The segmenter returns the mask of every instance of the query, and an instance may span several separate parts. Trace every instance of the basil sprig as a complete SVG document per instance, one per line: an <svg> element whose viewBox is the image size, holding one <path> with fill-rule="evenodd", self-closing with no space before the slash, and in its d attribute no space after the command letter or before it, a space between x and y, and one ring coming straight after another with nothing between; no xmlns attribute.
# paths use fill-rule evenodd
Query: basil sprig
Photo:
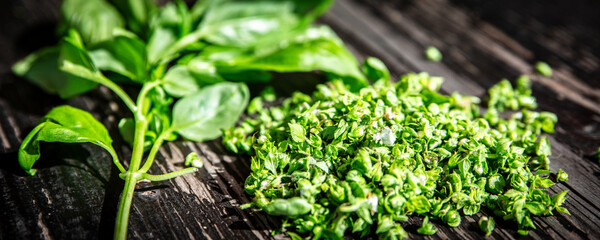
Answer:
<svg viewBox="0 0 600 240"><path fill-rule="evenodd" d="M174 141L180 136L191 141L204 141L219 138L222 129L231 127L245 110L249 100L249 90L244 82L269 81L273 72L309 72L318 70L330 77L341 77L358 89L367 85L366 79L360 71L355 59L331 29L326 26L311 26L312 22L332 5L332 0L312 1L288 0L255 1L211 0L199 1L190 7L180 0L159 7L153 0L130 0L116 1L94 0L65 0L62 6L62 22L58 31L64 36L58 45L39 50L13 66L15 74L24 77L49 92L64 98L71 98L102 85L115 93L131 111L131 116L120 120L119 130L124 140L133 146L131 159L126 169L112 147L112 140L104 126L85 111L66 106L58 106L40 120L39 124L25 139L19 151L19 161L24 170L33 175L36 171L34 167L40 155L38 142L94 143L109 152L125 184L116 220L115 239L126 239L128 217L136 182L141 180L160 181L194 172L203 164L194 152L186 158L186 163L192 167L169 173L155 175L147 174L163 141ZM284 205L308 206L303 199L270 205L271 213L287 212ZM138 87L139 92L134 99L122 89L125 85Z"/></svg>

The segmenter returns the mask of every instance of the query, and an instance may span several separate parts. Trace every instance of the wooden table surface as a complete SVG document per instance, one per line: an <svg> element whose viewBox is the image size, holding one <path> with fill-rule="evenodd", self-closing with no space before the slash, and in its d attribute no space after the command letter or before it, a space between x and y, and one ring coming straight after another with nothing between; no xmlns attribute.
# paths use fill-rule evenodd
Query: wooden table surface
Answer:
<svg viewBox="0 0 600 240"><path fill-rule="evenodd" d="M385 62L396 77L403 73L426 71L447 79L441 90L446 93L459 92L483 97L485 90L503 78L514 79L521 74L532 74L535 61L546 61L555 69L552 78L533 76L533 94L538 100L540 110L556 112L559 119L555 134L549 136L552 147L551 170L564 169L569 175L569 181L553 186L549 191L553 194L569 189L565 206L572 214L532 218L538 230L530 231L528 239L600 239L600 167L594 155L600 144L600 5L597 1L508 0L504 1L396 0L338 0L332 10L320 19L320 23L329 24L343 39L359 59L369 56L376 56ZM123 183L107 153L92 145L45 145L37 176L26 176L17 165L17 151L20 143L41 116L57 105L68 104L91 112L107 126L112 136L118 136L117 121L126 115L124 108L107 89L100 88L71 100L62 100L13 75L10 70L12 64L38 48L55 43L54 31L59 13L59 1L12 0L2 2L0 9L0 239L106 239L111 237L119 198ZM167 181L138 185L130 218L129 237L137 239L257 239L286 238L282 235L271 236L270 231L277 228L277 220L259 212L239 209L240 204L248 203L249 197L243 190L243 183L249 172L249 159L228 154L218 141L199 143L177 141L164 144L151 171L156 174L181 169L184 157L191 151L199 152L206 166L197 173ZM436 224L439 230L435 236L422 236L415 233L422 219L413 217L404 225L412 239L480 239L484 237L475 225L481 214L463 217L461 227L451 228ZM506 239L523 238L515 232L516 224L500 221L489 239ZM443 60L438 63L426 61L422 52L431 44L443 52ZM128 159L131 150L117 137L113 137L121 159Z"/></svg>

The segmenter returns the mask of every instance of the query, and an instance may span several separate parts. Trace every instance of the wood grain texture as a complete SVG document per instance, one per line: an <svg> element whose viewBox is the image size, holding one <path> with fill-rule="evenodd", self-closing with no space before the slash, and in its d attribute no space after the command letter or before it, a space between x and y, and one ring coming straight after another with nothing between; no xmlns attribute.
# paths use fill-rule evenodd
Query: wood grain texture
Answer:
<svg viewBox="0 0 600 240"><path fill-rule="evenodd" d="M537 228L526 238L537 239L600 239L600 168L593 156L600 143L600 33L595 27L600 26L599 4L592 1L579 1L569 4L559 2L510 0L494 3L488 1L406 0L338 0L333 9L318 21L331 25L357 57L376 56L385 62L396 77L404 73L426 71L447 79L441 90L446 93L457 92L482 96L486 89L503 78L513 79L520 74L530 74L534 83L533 90L541 110L555 112L559 118L556 133L549 136L553 149L551 170L564 169L569 175L569 182L551 187L550 193L570 190L565 206L572 214L533 218ZM124 106L104 87L67 101L45 93L33 85L12 75L9 68L14 62L40 47L57 42L53 32L58 17L59 1L8 1L0 11L0 84L0 239L105 239L111 237L120 193L123 184L107 153L93 145L43 144L44 155L37 176L24 176L17 166L16 153L21 141L41 117L54 106L68 104L89 111L108 128L112 136L118 136L117 124L119 119L128 116ZM281 235L272 236L270 232L277 227L277 220L262 213L239 209L239 205L249 201L249 197L243 190L243 183L249 172L249 159L228 154L218 141L199 143L178 141L165 144L150 172L156 174L181 169L184 156L193 151L199 153L206 166L197 173L168 181L138 184L130 217L129 238L136 239L259 239L286 238ZM482 214L464 217L460 228L450 228L434 221L440 230L433 237L415 234L422 218L412 217L404 226L413 239L483 239L476 223ZM499 220L490 240L523 238L515 233L516 224ZM532 65L537 61L547 61L554 69L554 77L547 78L534 75ZM445 56L441 63L428 62L422 51L429 45L437 46ZM118 137L114 137L119 156L126 160L131 154L130 149Z"/></svg>

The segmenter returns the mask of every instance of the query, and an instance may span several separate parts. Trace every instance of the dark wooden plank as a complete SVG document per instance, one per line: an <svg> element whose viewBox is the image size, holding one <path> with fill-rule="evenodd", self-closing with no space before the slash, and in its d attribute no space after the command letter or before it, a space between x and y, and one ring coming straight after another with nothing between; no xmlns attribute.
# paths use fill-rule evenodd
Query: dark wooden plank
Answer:
<svg viewBox="0 0 600 240"><path fill-rule="evenodd" d="M566 206L572 214L533 219L539 229L530 233L532 239L557 238L587 239L600 237L600 197L598 193L600 169L590 156L600 143L600 118L597 103L600 99L597 78L599 49L597 33L587 34L568 25L537 22L535 14L519 8L517 1L511 1L508 7L471 1L459 4L444 0L397 1L369 0L338 0L332 11L324 16L320 22L332 25L358 57L377 56L387 63L395 76L408 72L425 71L447 78L442 90L447 93L455 91L483 96L484 90L502 78L532 73L533 61L550 59L549 63L557 67L553 78L534 78L534 92L542 109L556 112L560 119L556 134L550 138L553 148L551 169L564 168L570 175L570 182L550 188L552 193L570 190ZM4 53L0 58L0 184L0 238L17 239L110 239L122 184L107 154L92 145L74 146L45 146L47 156L46 163L35 177L23 176L16 164L16 152L20 142L43 114L55 105L68 104L90 111L108 127L113 136L118 136L116 122L127 114L122 104L115 102L116 98L103 87L68 102L47 94L10 74L10 65L38 47L55 42L52 34L58 14L58 1L9 1L6 8L0 9L0 48ZM239 205L248 202L249 198L243 190L243 183L249 172L248 159L228 155L217 141L200 144L178 141L164 145L151 172L160 173L181 169L185 154L197 151L205 162L205 168L195 174L164 182L138 184L130 219L130 237L144 239L269 239L277 221L265 214L239 209ZM405 226L413 238L478 239L483 237L475 224L481 215L464 217L460 228L449 228L438 224L440 231L433 237L416 236L415 231L422 219L414 216ZM513 224L500 221L491 239L517 239ZM438 46L445 54L442 63L427 62L422 51L428 45ZM131 153L123 142L115 138L120 156L126 160ZM524 30L518 30L523 22L529 23ZM518 19L501 20L516 14ZM522 4L536 6L540 1ZM569 35L575 33L573 41Z"/></svg>
<svg viewBox="0 0 600 240"><path fill-rule="evenodd" d="M518 41L522 46L535 53L536 57L541 57L548 60L551 64L556 63L562 68L571 69L576 76L592 85L596 89L600 88L600 84L597 80L600 75L600 44L597 40L600 36L597 26L600 25L600 17L597 13L600 6L598 1L583 0L573 1L539 1L535 0L525 2L512 0L499 2L465 0L467 1L453 1L477 14L481 19L495 26Z"/></svg>

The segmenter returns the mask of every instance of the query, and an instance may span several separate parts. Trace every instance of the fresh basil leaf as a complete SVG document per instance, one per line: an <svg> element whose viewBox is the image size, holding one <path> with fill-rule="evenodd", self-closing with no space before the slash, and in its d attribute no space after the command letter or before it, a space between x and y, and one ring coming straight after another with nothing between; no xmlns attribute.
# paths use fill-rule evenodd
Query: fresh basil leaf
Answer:
<svg viewBox="0 0 600 240"><path fill-rule="evenodd" d="M173 108L173 117L172 130L186 138L195 141L202 141L215 139L221 135L221 129L229 128L235 124L249 102L249 91L246 85L242 83L236 83L224 82L208 86L202 89L196 93L185 97L176 102Z"/></svg>
<svg viewBox="0 0 600 240"><path fill-rule="evenodd" d="M91 44L95 44L105 40L110 39L113 35L113 30L116 28L124 28L124 22L122 17L115 7L103 0L65 0L62 5L62 14L65 21L66 29L73 28L80 32L85 43Z"/></svg>
<svg viewBox="0 0 600 240"><path fill-rule="evenodd" d="M89 51L89 55L96 67L101 70L110 71L120 74L136 82L143 82L148 79L147 74L145 50L145 44L133 33L120 29L115 29L113 38L98 45L92 50Z"/></svg>
<svg viewBox="0 0 600 240"><path fill-rule="evenodd" d="M69 35L63 39L63 43L61 49L59 61L60 61L60 70L64 71L71 74L89 81L106 85L113 85L115 84L102 75L102 74L94 64L87 51L78 32L73 29L69 31Z"/></svg>
<svg viewBox="0 0 600 240"><path fill-rule="evenodd" d="M98 70L93 63L82 41L81 35L75 30L71 29L68 35L63 39L63 43L61 49L60 56L61 66L62 68L65 64L72 65L76 65L87 70L92 73L97 73Z"/></svg>
<svg viewBox="0 0 600 240"><path fill-rule="evenodd" d="M261 44L249 55L243 52L232 50L224 52L219 50L208 49L200 55L206 59L215 60L219 69L224 72L230 72L242 70L257 70L281 72L305 72L319 70L339 76L357 79L356 85L362 87L367 85L366 79L360 71L356 60L353 56L344 46L342 42L329 27L325 26L308 28L291 38L278 43Z"/></svg>
<svg viewBox="0 0 600 240"><path fill-rule="evenodd" d="M28 173L32 175L37 171L33 167L34 163L40 158L39 145L39 141L50 142L77 143L89 142L97 145L105 149L110 153L114 160L117 160L117 155L112 146L112 141L105 127L90 114L82 110L64 105L55 108L40 120L40 124L30 132L24 140L19 150L19 162L22 168Z"/></svg>
<svg viewBox="0 0 600 240"><path fill-rule="evenodd" d="M163 56L169 47L175 43L178 38L174 30L170 28L164 27L160 27L155 29L154 29L149 40L147 47L147 51L149 63L153 64L158 62Z"/></svg>
<svg viewBox="0 0 600 240"><path fill-rule="evenodd" d="M201 18L205 16L206 11L210 4L215 2L217 1L211 0L197 0L190 10L190 12L191 18L194 23L197 23Z"/></svg>
<svg viewBox="0 0 600 240"><path fill-rule="evenodd" d="M88 91L96 87L97 83L91 82L87 80L68 73L64 72L59 69L59 64L60 46L43 49L31 54L30 55L13 66L13 72L17 75L23 77L39 86L47 92L53 94L57 94L62 98L67 99Z"/></svg>
<svg viewBox="0 0 600 240"><path fill-rule="evenodd" d="M168 70L164 77L164 90L170 95L176 97L180 97L194 93L204 86L224 81L224 80L217 72L217 68L211 63L197 60L193 60L185 65L177 65Z"/></svg>
<svg viewBox="0 0 600 240"><path fill-rule="evenodd" d="M148 30L151 17L155 14L158 8L155 1L151 0L111 0L111 3L117 8L124 18L127 25L129 29L136 33L140 36L146 36L146 31Z"/></svg>
<svg viewBox="0 0 600 240"><path fill-rule="evenodd" d="M244 63L239 67L249 69L260 69L281 72L296 72L300 71L305 72L316 70L320 70L342 76L362 77L358 69L358 65L353 57L343 48L332 41L323 38L322 40L314 41L303 44L293 45L269 55Z"/></svg>
<svg viewBox="0 0 600 240"><path fill-rule="evenodd" d="M205 39L213 44L246 48L254 45L264 38L278 38L290 31L299 23L298 19L294 13L294 6L291 2L283 1L263 1L231 2L227 1L212 5L201 24L201 28L205 35Z"/></svg>
<svg viewBox="0 0 600 240"><path fill-rule="evenodd" d="M295 10L298 13L303 15L302 20L302 25L308 25L312 23L315 19L325 13L333 4L335 0L293 0L296 7Z"/></svg>
<svg viewBox="0 0 600 240"><path fill-rule="evenodd" d="M188 10L184 3L180 1L176 4L172 3L167 3L161 10L154 22L151 28L150 38L149 38L146 51L148 56L148 61L150 64L154 64L162 62L167 62L172 59L177 52L171 49L177 46L176 42L181 38L188 34L192 29L192 20Z"/></svg>

